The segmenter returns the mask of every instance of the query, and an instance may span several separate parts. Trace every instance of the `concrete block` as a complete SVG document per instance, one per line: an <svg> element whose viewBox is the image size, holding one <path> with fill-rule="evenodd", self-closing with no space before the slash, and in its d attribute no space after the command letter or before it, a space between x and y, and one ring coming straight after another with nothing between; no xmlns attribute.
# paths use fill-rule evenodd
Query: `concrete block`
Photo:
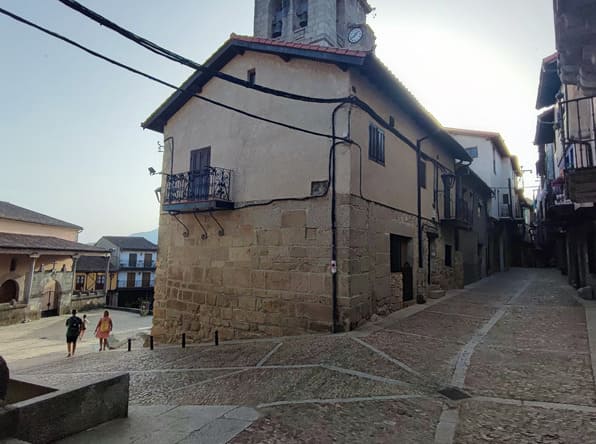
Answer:
<svg viewBox="0 0 596 444"><path fill-rule="evenodd" d="M298 210L296 211L284 211L282 214L281 226L285 228L290 227L304 227L306 224L306 210Z"/></svg>

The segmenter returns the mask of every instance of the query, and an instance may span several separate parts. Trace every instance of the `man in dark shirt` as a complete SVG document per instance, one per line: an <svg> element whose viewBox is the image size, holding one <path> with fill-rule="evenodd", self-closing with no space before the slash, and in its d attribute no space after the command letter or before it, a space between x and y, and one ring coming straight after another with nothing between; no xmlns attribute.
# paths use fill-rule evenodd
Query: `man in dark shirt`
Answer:
<svg viewBox="0 0 596 444"><path fill-rule="evenodd" d="M82 324L82 320L76 316L76 310L72 309L72 316L66 320L66 328L67 326L66 337L68 356L66 357L74 356L76 347L76 342L79 335Z"/></svg>

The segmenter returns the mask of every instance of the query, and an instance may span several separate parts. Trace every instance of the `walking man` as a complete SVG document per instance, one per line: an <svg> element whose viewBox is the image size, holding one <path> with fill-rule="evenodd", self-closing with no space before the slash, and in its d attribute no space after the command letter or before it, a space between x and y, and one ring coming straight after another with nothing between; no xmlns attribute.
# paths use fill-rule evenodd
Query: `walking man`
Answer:
<svg viewBox="0 0 596 444"><path fill-rule="evenodd" d="M72 311L72 316L66 320L66 325L67 329L66 334L66 338L68 354L67 357L74 356L76 348L76 342L80 334L82 324L82 320L76 316L76 311L74 308Z"/></svg>

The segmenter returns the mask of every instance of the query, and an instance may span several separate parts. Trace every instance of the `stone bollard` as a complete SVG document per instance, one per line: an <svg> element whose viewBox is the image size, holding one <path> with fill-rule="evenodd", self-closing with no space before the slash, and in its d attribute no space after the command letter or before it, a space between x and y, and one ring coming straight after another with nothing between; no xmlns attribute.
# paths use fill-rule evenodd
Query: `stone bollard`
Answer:
<svg viewBox="0 0 596 444"><path fill-rule="evenodd" d="M0 355L0 407L3 407L6 403L6 398L8 389L9 377L9 370L5 360Z"/></svg>

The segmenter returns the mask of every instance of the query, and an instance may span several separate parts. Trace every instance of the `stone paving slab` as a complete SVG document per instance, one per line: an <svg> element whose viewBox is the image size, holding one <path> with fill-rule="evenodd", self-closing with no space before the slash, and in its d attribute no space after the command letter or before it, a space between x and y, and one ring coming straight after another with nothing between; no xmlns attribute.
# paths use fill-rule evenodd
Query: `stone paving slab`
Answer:
<svg viewBox="0 0 596 444"><path fill-rule="evenodd" d="M250 369L222 378L211 384L203 384L196 386L184 393L176 393L170 396L178 403L188 405L207 405L230 404L255 406L260 404L281 401L326 398L346 398L362 396L371 396L415 394L416 390L400 385L380 382L340 373L328 369L315 367L291 369Z"/></svg>
<svg viewBox="0 0 596 444"><path fill-rule="evenodd" d="M108 372L121 372L141 370L230 367L254 366L274 347L276 343L264 342L247 342L239 344L223 344L217 347L213 346L195 346L184 348L167 347L157 348L152 351L148 349L125 351L115 351L99 352L52 363L20 371L19 374L29 374L95 372L99 371Z"/></svg>
<svg viewBox="0 0 596 444"><path fill-rule="evenodd" d="M588 405L596 405L596 398L589 355L526 351L496 348L483 344L477 348L472 358L465 382L466 389L475 394L508 398Z"/></svg>
<svg viewBox="0 0 596 444"><path fill-rule="evenodd" d="M553 309L549 314L542 310L537 311L529 308L516 307L509 310L487 335L485 342L491 344L505 345L509 347L524 349L533 348L547 350L557 350L581 353L589 353L588 334L585 322L572 322L579 319L576 309Z"/></svg>
<svg viewBox="0 0 596 444"><path fill-rule="evenodd" d="M250 416L245 408L241 415L235 414L237 407L233 406L136 406L129 409L129 417L109 422L90 430L75 435L57 442L63 444L73 444L82 442L96 444L140 444L155 443L166 444L185 443L224 444L241 432L257 418L258 414L254 410Z"/></svg>
<svg viewBox="0 0 596 444"><path fill-rule="evenodd" d="M447 338L452 341L459 341L466 342L472 337L476 330L482 326L486 321L483 319L429 312L422 312L414 316L399 321L387 326L386 329L404 332L411 332L439 339Z"/></svg>
<svg viewBox="0 0 596 444"><path fill-rule="evenodd" d="M441 412L441 403L435 401L419 400L395 401L293 405L262 409L263 418L254 423L232 440L230 444L287 443L390 443L427 444L433 442L434 430Z"/></svg>
<svg viewBox="0 0 596 444"><path fill-rule="evenodd" d="M450 382L455 366L457 355L463 346L463 343L442 340L435 338L414 336L409 334L402 334L392 331L380 331L363 339L364 341L392 357L401 361L422 374L429 377L442 384Z"/></svg>
<svg viewBox="0 0 596 444"><path fill-rule="evenodd" d="M427 310L427 312L434 312L446 314L452 314L479 318L488 319L497 311L497 307L493 305L477 304L471 304L467 302L460 301L458 297L454 299L439 303Z"/></svg>
<svg viewBox="0 0 596 444"><path fill-rule="evenodd" d="M359 371L394 379L410 382L414 379L411 374L346 336L321 336L319 337L302 339L284 343L267 361L265 365L315 364L326 364Z"/></svg>
<svg viewBox="0 0 596 444"><path fill-rule="evenodd" d="M454 443L461 444L496 443L527 444L584 444L596 442L596 414L545 409L541 408L506 405L469 400L460 403L459 424L456 433Z"/></svg>

